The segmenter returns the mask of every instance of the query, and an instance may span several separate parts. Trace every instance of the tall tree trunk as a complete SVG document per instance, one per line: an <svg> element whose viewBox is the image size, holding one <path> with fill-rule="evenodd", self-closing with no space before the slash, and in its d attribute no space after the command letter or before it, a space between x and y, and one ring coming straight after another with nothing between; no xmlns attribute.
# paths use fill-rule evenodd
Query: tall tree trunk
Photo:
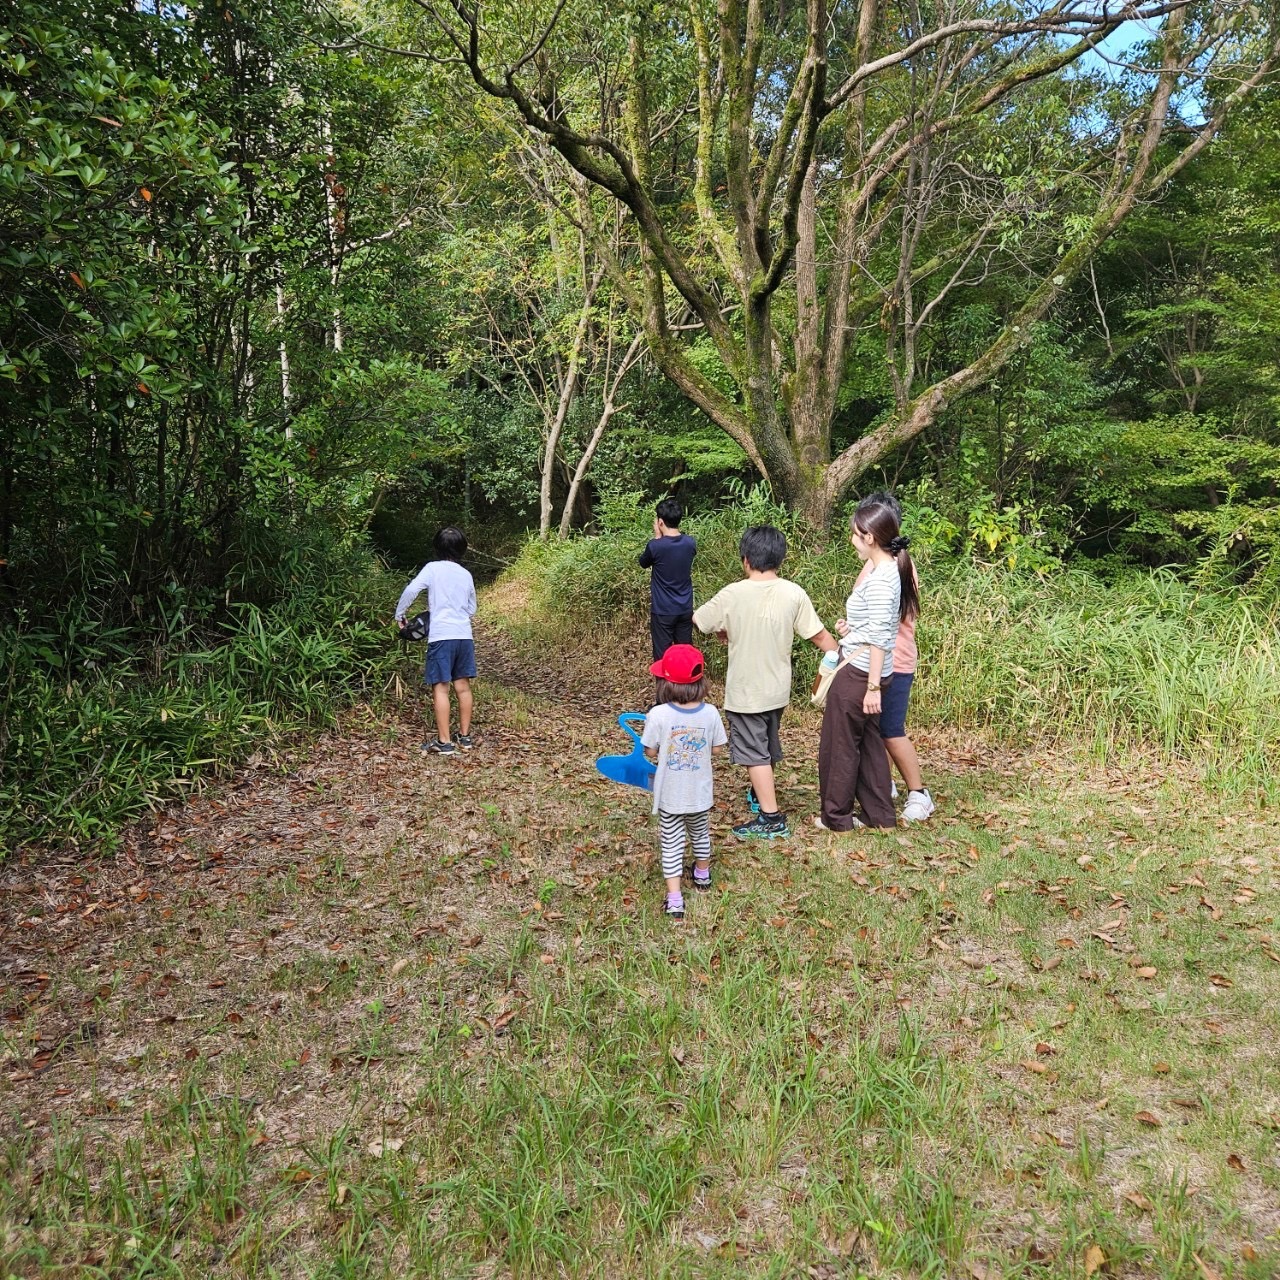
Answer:
<svg viewBox="0 0 1280 1280"><path fill-rule="evenodd" d="M618 388L632 366L638 359L643 346L644 336L642 331L638 331L621 363L617 374L610 385L606 379L606 397L596 426L572 475L562 513L558 536L563 540L569 535L573 513L581 486L610 422L617 412L626 407L615 403Z"/></svg>
<svg viewBox="0 0 1280 1280"><path fill-rule="evenodd" d="M336 157L333 150L330 122L326 118L321 125L326 169L323 175L326 209L326 225L329 255L329 273L332 308L332 349L341 354L344 344L343 320L338 295L338 286L346 233L344 209L342 202L344 191L338 179Z"/></svg>
<svg viewBox="0 0 1280 1280"><path fill-rule="evenodd" d="M582 263L583 299L568 358L564 366L556 409L549 423L541 467L539 537L543 542L549 538L552 514L552 485L556 458L561 436L579 386L583 353L591 323L595 295L604 274L598 269L589 280L584 246Z"/></svg>

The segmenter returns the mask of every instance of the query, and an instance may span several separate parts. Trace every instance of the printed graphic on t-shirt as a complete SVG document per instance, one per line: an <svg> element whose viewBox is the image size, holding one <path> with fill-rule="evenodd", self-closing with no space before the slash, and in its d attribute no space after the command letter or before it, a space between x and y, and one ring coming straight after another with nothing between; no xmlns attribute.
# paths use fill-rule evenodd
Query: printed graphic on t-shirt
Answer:
<svg viewBox="0 0 1280 1280"><path fill-rule="evenodd" d="M707 749L707 731L705 727L689 726L672 726L668 742L667 769L675 771L689 771L698 769Z"/></svg>

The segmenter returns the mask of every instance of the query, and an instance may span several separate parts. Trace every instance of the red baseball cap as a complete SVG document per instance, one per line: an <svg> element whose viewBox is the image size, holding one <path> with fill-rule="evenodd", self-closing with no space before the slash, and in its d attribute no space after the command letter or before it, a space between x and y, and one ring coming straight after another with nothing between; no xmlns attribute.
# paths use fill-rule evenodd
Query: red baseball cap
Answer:
<svg viewBox="0 0 1280 1280"><path fill-rule="evenodd" d="M700 649L688 644L676 644L669 647L660 659L650 666L651 675L678 684L691 684L703 677L705 665L704 657Z"/></svg>

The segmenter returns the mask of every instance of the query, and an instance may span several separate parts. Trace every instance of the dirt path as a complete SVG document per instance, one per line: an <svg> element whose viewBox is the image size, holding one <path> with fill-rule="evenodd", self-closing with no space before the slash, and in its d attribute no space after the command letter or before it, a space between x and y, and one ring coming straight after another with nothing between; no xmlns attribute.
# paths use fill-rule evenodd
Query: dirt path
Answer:
<svg viewBox="0 0 1280 1280"><path fill-rule="evenodd" d="M357 967L392 975L398 961L428 938L438 941L450 964L507 948L531 917L547 953L565 945L560 912L540 910L539 894L548 883L587 901L603 876L624 877L623 912L651 896L648 799L600 780L592 765L597 754L628 747L614 722L617 709L644 707L649 686L642 636L627 653L580 650L553 669L522 660L491 626L477 633L479 667L477 750L444 760L419 751L427 702L413 693L390 716L356 708L315 744L274 759L257 758L230 783L131 828L114 854L32 854L0 862L0 1009L4 1010L3 1094L33 1130L144 1105L150 1093L166 1091L185 1062L218 1060L247 1038L306 1037L288 1053L310 1051L315 1075L350 1046L364 1006L359 1000L320 1008L316 998ZM817 720L798 712L784 730L787 749L797 764L811 757ZM732 783L722 787L718 838L738 815ZM800 805L814 788L785 765L780 777ZM300 1131L263 1105L264 1130ZM953 767L971 770L977 761L963 746L951 748ZM475 1007L504 996L476 988L461 997ZM263 997L264 972L280 990Z"/></svg>
<svg viewBox="0 0 1280 1280"><path fill-rule="evenodd" d="M35 1132L96 1116L138 1113L152 1093L165 1093L185 1063L230 1057L245 1038L303 1037L318 1083L354 1041L364 1002L322 1002L315 993L354 984L352 970L392 972L427 940L439 943L450 963L476 958L518 934L548 880L586 895L600 870L579 871L587 811L618 801L619 829L607 838L614 868L640 866L649 852L643 804L613 793L591 768L595 755L622 744L612 708L642 696L644 679L620 692L611 676L625 667L576 654L564 672L520 662L492 628L479 631L478 749L447 760L420 752L426 701L413 689L398 712L376 716L359 707L313 745L271 760L257 757L234 781L130 829L115 854L31 854L0 862L0 1005L4 1018L0 1098ZM261 1101L262 1131L303 1131ZM550 950L560 945L553 911L534 923ZM276 975L277 992L263 998L263 973ZM565 807L565 791L583 794L586 804ZM479 1005L480 989L461 997Z"/></svg>

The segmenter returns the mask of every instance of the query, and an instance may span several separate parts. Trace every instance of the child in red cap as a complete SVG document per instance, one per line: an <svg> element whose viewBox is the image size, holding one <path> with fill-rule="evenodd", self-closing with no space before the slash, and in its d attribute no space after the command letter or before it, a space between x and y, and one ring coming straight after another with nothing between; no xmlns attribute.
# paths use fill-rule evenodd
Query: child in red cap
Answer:
<svg viewBox="0 0 1280 1280"><path fill-rule="evenodd" d="M642 738L645 754L656 762L653 812L659 816L662 871L667 883L665 914L677 921L685 916L681 890L686 842L691 843L694 855L693 885L702 891L711 888L710 866L711 850L709 818L713 800L712 753L724 747L728 737L717 708L705 701L706 684L703 653L691 644L672 644L649 669L657 679L656 704L646 716Z"/></svg>

